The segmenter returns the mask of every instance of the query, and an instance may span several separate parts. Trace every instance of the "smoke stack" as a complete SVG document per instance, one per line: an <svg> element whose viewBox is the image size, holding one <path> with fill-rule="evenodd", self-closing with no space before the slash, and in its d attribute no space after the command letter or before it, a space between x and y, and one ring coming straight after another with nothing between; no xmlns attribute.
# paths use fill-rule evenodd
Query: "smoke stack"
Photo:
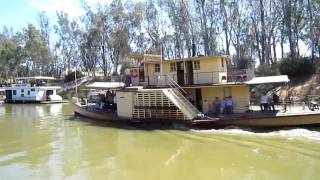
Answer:
<svg viewBox="0 0 320 180"><path fill-rule="evenodd" d="M196 45L194 44L192 44L192 57L195 57L196 55Z"/></svg>

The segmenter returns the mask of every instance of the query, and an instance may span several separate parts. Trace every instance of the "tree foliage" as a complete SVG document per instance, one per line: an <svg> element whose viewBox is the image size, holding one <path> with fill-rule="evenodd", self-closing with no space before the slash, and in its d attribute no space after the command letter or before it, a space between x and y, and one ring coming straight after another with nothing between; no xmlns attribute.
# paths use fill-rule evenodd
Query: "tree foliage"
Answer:
<svg viewBox="0 0 320 180"><path fill-rule="evenodd" d="M306 57L300 57L297 56L293 57L289 57L284 59L280 64L280 65L279 69L281 74L283 74L287 75L291 78L300 77L307 77L314 73L315 68L314 67L311 59Z"/></svg>

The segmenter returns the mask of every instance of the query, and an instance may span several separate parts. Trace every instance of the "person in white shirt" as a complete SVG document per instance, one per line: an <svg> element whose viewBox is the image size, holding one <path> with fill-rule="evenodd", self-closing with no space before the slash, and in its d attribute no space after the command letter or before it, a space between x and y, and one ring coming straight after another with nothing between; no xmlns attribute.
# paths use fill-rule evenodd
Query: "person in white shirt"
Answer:
<svg viewBox="0 0 320 180"><path fill-rule="evenodd" d="M264 95L260 97L260 105L261 111L267 111L268 109L268 97L265 95Z"/></svg>

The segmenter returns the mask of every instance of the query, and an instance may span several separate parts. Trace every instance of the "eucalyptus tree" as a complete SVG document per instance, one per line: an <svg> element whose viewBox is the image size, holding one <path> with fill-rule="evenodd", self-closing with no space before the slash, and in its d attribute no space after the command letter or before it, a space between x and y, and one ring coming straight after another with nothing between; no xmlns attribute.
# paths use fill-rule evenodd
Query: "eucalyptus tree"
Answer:
<svg viewBox="0 0 320 180"><path fill-rule="evenodd" d="M160 45L161 35L160 27L162 15L158 8L156 2L155 4L154 0L149 0L151 1L145 1L144 16L145 20L144 18L146 31L146 34L148 38L147 41L150 40L148 43L150 44L149 51L153 52L154 53L160 52L160 48L161 44ZM176 46L177 50L179 47Z"/></svg>
<svg viewBox="0 0 320 180"><path fill-rule="evenodd" d="M125 11L123 3L121 0L113 0L110 5L109 14L109 16L107 20L110 27L107 31L108 31L107 48L109 52L109 59L112 63L112 74L114 75L118 74L118 68L121 61L125 59L127 55L131 52L131 48L129 42L129 34L130 24L127 12Z"/></svg>
<svg viewBox="0 0 320 180"><path fill-rule="evenodd" d="M24 57L21 34L19 33L14 34L16 35L10 35L5 33L1 33L3 34L0 34L0 76L6 80L14 77L18 75L18 68L23 61Z"/></svg>
<svg viewBox="0 0 320 180"><path fill-rule="evenodd" d="M57 42L56 42L55 46L61 57L62 61L66 63L64 69L65 69L69 72L71 71L73 67L76 67L79 57L79 45L77 40L78 38L77 36L78 24L75 19L71 21L69 18L67 13L62 12L58 12L57 15L58 20L57 25L54 26L55 32L58 36Z"/></svg>
<svg viewBox="0 0 320 180"><path fill-rule="evenodd" d="M53 57L51 52L47 44L47 43L46 39L42 36L40 32L34 25L30 24L29 24L27 28L24 31L24 51L26 59L27 70L29 71L32 70L33 75L49 75L50 65L52 62Z"/></svg>

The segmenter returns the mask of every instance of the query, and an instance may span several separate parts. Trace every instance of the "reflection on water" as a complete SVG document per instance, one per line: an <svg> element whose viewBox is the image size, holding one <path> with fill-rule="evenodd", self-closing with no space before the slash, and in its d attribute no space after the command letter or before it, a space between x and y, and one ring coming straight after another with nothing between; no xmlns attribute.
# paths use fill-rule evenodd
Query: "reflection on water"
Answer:
<svg viewBox="0 0 320 180"><path fill-rule="evenodd" d="M187 131L176 129L147 129L129 126L116 128L104 123L98 123L80 118L74 118L72 105L66 104L39 105L4 105L0 106L0 179L64 179L197 179L232 179L236 178L247 179L314 179L320 175L320 132L318 128L306 129L302 128L286 129L281 129L264 132L248 129L231 128L216 130L199 130L195 129Z"/></svg>

